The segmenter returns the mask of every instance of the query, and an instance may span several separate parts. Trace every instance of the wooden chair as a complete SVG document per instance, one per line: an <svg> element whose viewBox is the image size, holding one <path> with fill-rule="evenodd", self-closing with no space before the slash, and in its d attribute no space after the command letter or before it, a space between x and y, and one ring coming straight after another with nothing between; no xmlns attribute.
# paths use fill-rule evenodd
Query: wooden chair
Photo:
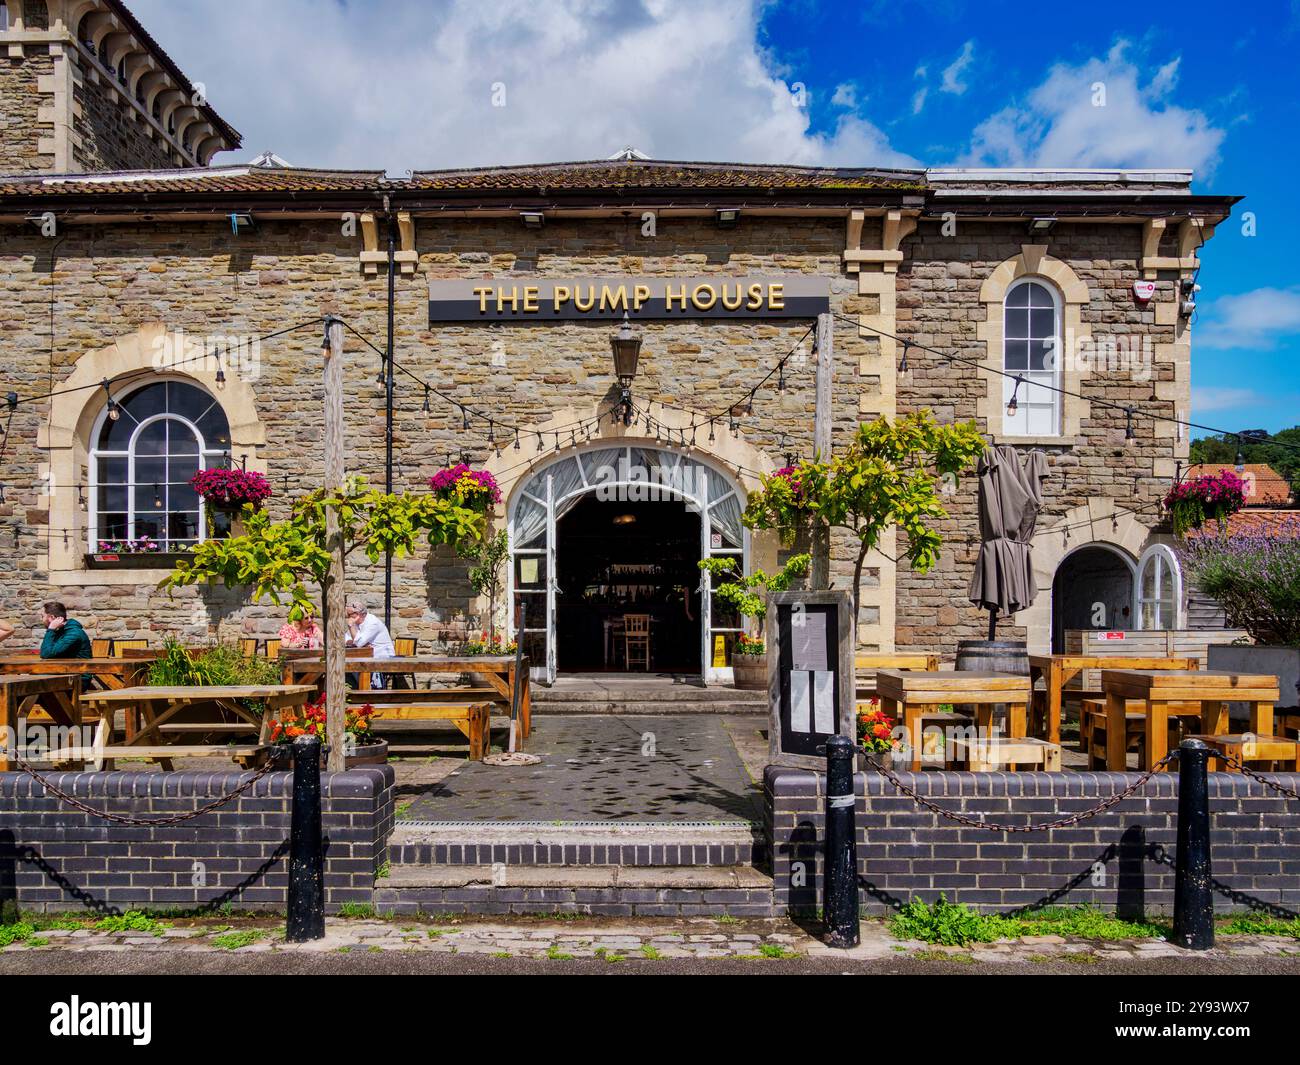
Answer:
<svg viewBox="0 0 1300 1065"><path fill-rule="evenodd" d="M650 616L646 614L625 614L624 619L624 646L625 668L632 670L634 657L643 664L645 671L650 671Z"/></svg>
<svg viewBox="0 0 1300 1065"><path fill-rule="evenodd" d="M111 639L92 639L91 643L92 649L92 657L97 658L106 658L111 657L113 642Z"/></svg>
<svg viewBox="0 0 1300 1065"><path fill-rule="evenodd" d="M267 658L271 660L276 660L279 656L281 644L281 640L277 638L273 639L267 639L265 642L265 653Z"/></svg>
<svg viewBox="0 0 1300 1065"><path fill-rule="evenodd" d="M416 655L418 642L415 638L394 638L393 642L396 657L410 657ZM416 678L414 674L390 674L390 688L400 689L413 689L417 688Z"/></svg>
<svg viewBox="0 0 1300 1065"><path fill-rule="evenodd" d="M1101 699L1083 699L1081 703L1080 732L1087 756L1087 769L1092 770L1102 770L1106 769L1107 745L1106 735L1107 723L1105 701ZM1139 709L1125 713L1126 742L1125 749L1137 752L1139 766L1145 763L1145 713ZM1180 717L1187 717L1199 722L1199 706L1187 706L1185 714L1170 717L1167 743L1170 749L1179 745L1181 732Z"/></svg>
<svg viewBox="0 0 1300 1065"><path fill-rule="evenodd" d="M1230 757L1237 763L1265 763L1266 770L1271 763L1275 771L1288 772L1300 771L1300 742L1283 736L1259 736L1239 734L1223 735L1197 735L1189 737L1203 741L1214 753L1211 760L1211 771L1241 772L1237 765L1229 764L1225 758Z"/></svg>
<svg viewBox="0 0 1300 1065"><path fill-rule="evenodd" d="M144 651L148 650L148 641L144 639L133 639L129 640L113 640L113 657L122 658L133 657L126 652L133 651Z"/></svg>
<svg viewBox="0 0 1300 1065"><path fill-rule="evenodd" d="M239 642L242 655L246 658L250 658L256 656L258 645L258 639L254 637L252 638L241 638Z"/></svg>

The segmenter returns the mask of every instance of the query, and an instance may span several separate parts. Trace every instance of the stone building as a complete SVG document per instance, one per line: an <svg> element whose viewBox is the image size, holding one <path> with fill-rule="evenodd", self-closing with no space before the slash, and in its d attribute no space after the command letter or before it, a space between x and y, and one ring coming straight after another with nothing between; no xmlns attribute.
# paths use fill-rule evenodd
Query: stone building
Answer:
<svg viewBox="0 0 1300 1065"><path fill-rule="evenodd" d="M504 495L496 523L512 533L508 596L527 605L528 650L550 672L611 666L610 618L634 609L657 617L657 666L723 680L738 622L698 584L700 556L730 553L752 568L776 566L782 549L775 536L742 529L738 512L760 476L812 451L817 361L831 360L832 449L845 443L860 421L928 407L943 420L976 419L991 442L1043 448L1052 471L1034 550L1040 600L999 630L1043 650L1067 627L1136 628L1144 593L1175 604L1161 627L1181 626L1178 566L1158 506L1188 448L1192 288L1202 248L1235 199L1191 194L1189 172L836 169L653 161L627 154L604 161L413 173L412 177L267 166L195 167L239 138L210 108L178 105L187 83L118 3L52 3L9 17L10 77L50 60L72 83L121 96L115 105L140 136L116 141L132 169L95 178L30 172L125 167L97 126L41 103L51 80L4 82L7 138L22 105L55 125L35 146L5 139L0 191L0 394L16 392L0 454L0 614L30 625L40 600L56 594L99 636L274 634L280 612L221 591L163 595L154 558L95 561L100 541L149 537L177 549L209 533L187 479L196 466L232 462L269 475L274 515L318 479L322 466L320 318L335 314L346 322L348 470L384 482L386 398L376 381L386 340L391 236L396 373L394 485L420 491L432 473L463 458L494 473ZM986 620L965 598L978 538L972 477L948 494L943 560L924 576L897 564L894 540L869 559L857 639L863 648L954 651L958 638L981 637ZM394 564L392 627L430 649L484 625L484 605L469 593L463 562L441 553ZM620 398L609 338L626 308L642 344L630 425L614 415ZM598 466L629 482L666 475L671 492L598 494ZM853 544L839 536L831 544L834 582L849 583ZM383 571L358 567L349 578L381 604ZM832 314L831 351L812 346L816 314ZM124 94L99 59L100 47L128 79ZM146 120L161 97L163 124Z"/></svg>

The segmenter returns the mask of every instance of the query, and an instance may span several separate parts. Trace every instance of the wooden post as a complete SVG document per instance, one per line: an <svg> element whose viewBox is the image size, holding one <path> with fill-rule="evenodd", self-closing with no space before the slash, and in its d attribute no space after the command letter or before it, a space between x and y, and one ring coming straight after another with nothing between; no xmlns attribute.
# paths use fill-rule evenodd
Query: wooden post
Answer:
<svg viewBox="0 0 1300 1065"><path fill-rule="evenodd" d="M817 353L814 436L814 447L817 461L827 462L831 459L832 420L833 345L832 316L829 312L818 315L816 326L816 345ZM830 589L830 530L822 520L814 519L812 538L811 589L815 591Z"/></svg>
<svg viewBox="0 0 1300 1065"><path fill-rule="evenodd" d="M325 646L326 737L329 748L326 769L331 772L342 772L345 767L344 732L346 697L345 658L346 628L344 582L344 543L339 515L334 508L326 508L326 547L331 557L329 572L323 588L323 609L326 623ZM344 484L343 328L341 320L327 315L324 360L324 436L325 456L324 487L331 491L342 491Z"/></svg>

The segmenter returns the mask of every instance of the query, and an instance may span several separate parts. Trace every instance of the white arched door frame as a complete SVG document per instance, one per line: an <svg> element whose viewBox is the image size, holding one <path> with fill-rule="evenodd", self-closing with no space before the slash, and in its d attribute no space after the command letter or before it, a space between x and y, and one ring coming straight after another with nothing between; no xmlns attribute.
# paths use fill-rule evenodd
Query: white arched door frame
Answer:
<svg viewBox="0 0 1300 1065"><path fill-rule="evenodd" d="M700 557L726 556L739 557L743 573L750 573L751 542L749 530L741 526L739 546L729 545L722 534L715 535L712 513L720 505L734 498L743 512L746 495L740 483L723 469L698 454L658 443L639 441L593 441L552 457L520 481L507 506L507 526L510 549L506 601L510 605L508 629L516 639L514 606L517 593L539 601L543 624L535 623L536 608L528 606L523 633L544 637L545 662L532 664L533 678L552 684L556 675L556 601L560 590L556 581L557 513L570 501L599 490L637 489L683 500L700 513ZM726 682L732 679L730 666L713 666L711 649L715 636L738 635L744 628L712 624L712 576L701 570L700 596L701 674L705 681ZM524 499L545 509L544 541L539 546L526 546L515 542L519 506ZM674 461L666 468L683 473L687 463L700 470L698 475L669 477L666 484L662 479L628 476L633 469L646 470L641 464L633 466L633 452L651 452ZM619 451L618 475L592 480L582 457L592 452ZM522 558L535 558L543 579L539 588L516 587ZM555 473L561 464L574 461L579 482L568 488L557 488ZM721 481L720 489L711 499L710 482L715 477Z"/></svg>

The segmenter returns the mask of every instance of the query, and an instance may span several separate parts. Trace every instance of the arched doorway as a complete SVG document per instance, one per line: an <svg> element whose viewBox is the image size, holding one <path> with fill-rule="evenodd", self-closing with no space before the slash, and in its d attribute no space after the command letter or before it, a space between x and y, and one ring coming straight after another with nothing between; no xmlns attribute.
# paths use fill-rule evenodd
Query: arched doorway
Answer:
<svg viewBox="0 0 1300 1065"><path fill-rule="evenodd" d="M1121 631L1133 628L1134 563L1117 549L1109 545L1095 543L1082 546L1065 557L1055 573L1052 588L1052 652L1065 653L1065 631L1073 629L1096 629L1108 631Z"/></svg>
<svg viewBox="0 0 1300 1065"><path fill-rule="evenodd" d="M651 620L651 672L690 673L710 681L727 679L732 643L742 628L741 619L713 599L709 577L698 568L700 558L731 555L748 569L748 535L741 523L745 492L727 472L694 454L653 444L610 445L596 442L552 459L523 480L511 495L507 512L511 552L508 599L525 611L522 638L536 678L550 683L558 673L626 669L621 636L628 614L647 614Z"/></svg>

